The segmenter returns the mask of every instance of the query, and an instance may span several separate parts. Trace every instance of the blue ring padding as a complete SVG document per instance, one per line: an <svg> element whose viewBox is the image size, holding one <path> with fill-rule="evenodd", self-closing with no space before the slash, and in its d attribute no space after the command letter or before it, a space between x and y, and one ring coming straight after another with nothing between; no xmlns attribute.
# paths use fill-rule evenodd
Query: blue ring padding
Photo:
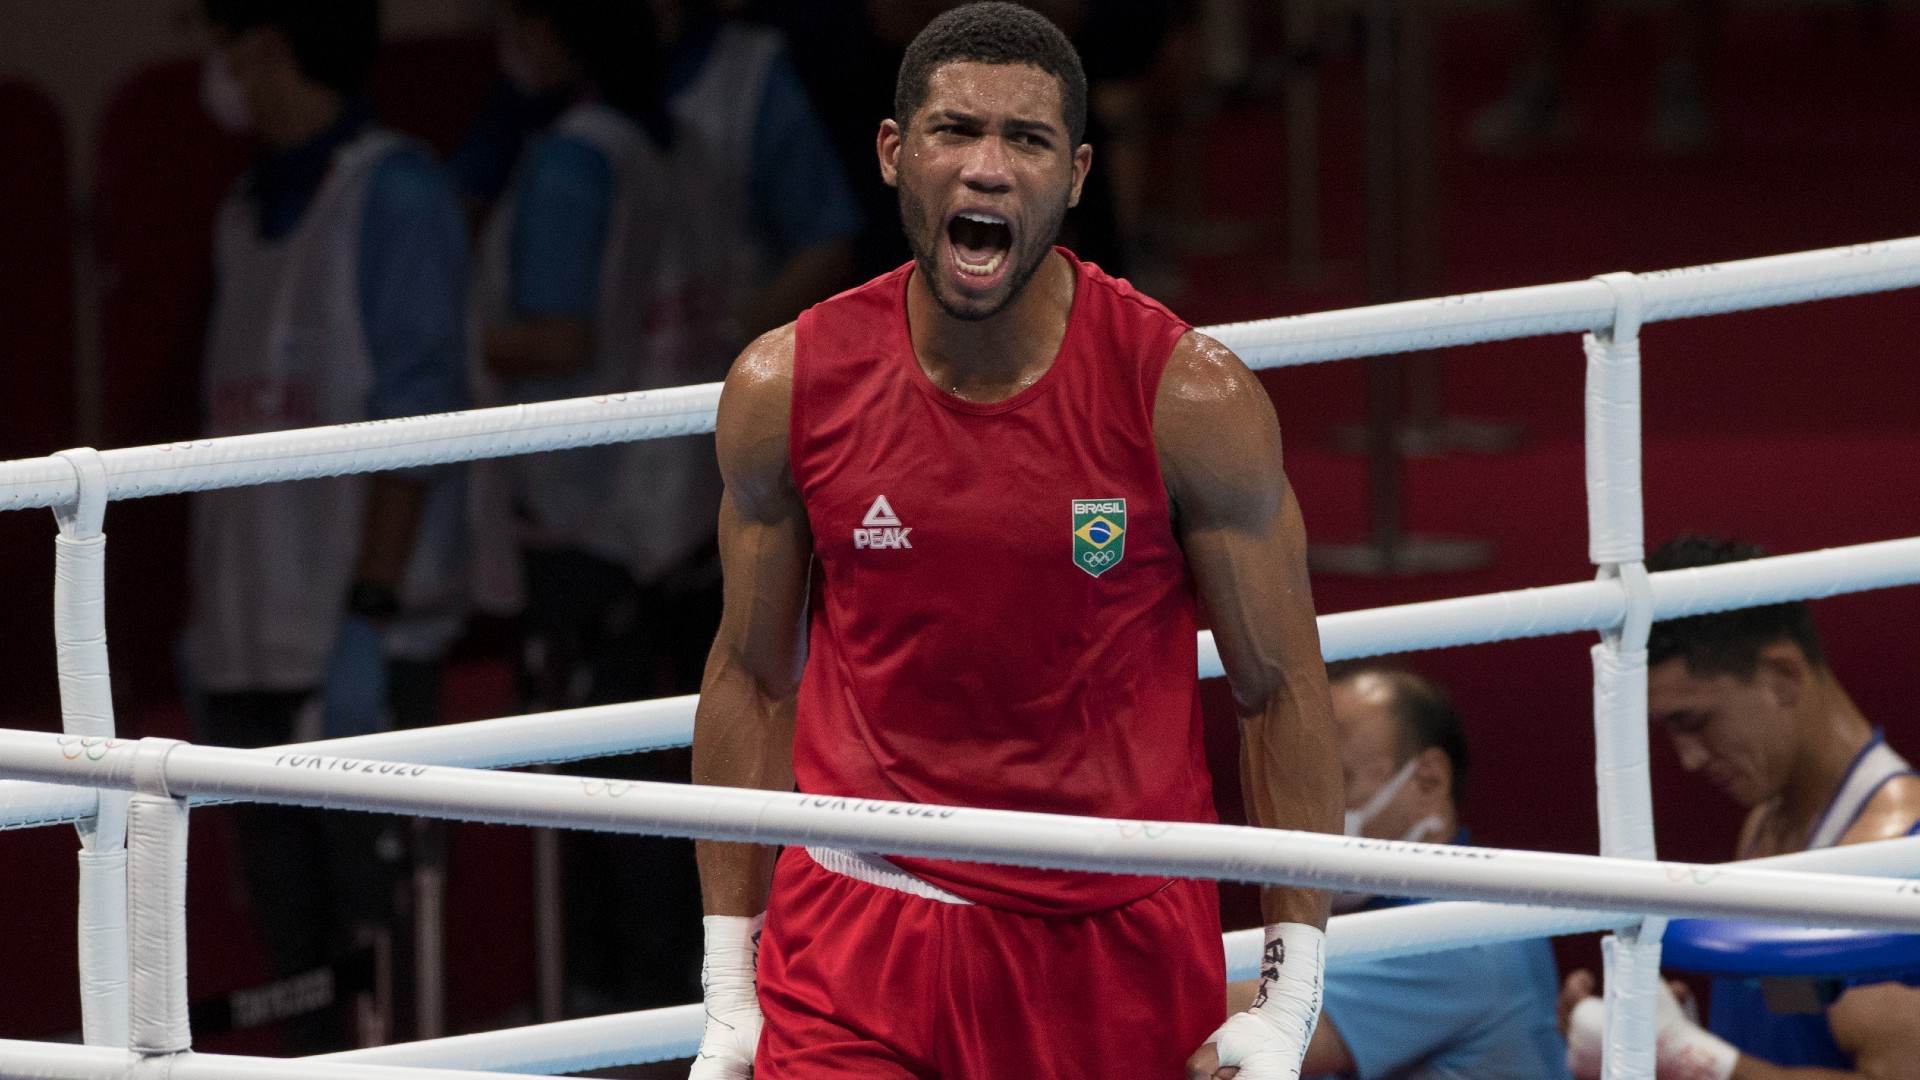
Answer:
<svg viewBox="0 0 1920 1080"><path fill-rule="evenodd" d="M1722 920L1676 919L1668 924L1662 946L1663 966L1703 974L1738 976L1840 976L1868 974L1920 967L1920 935L1873 931L1815 930L1764 923Z"/></svg>

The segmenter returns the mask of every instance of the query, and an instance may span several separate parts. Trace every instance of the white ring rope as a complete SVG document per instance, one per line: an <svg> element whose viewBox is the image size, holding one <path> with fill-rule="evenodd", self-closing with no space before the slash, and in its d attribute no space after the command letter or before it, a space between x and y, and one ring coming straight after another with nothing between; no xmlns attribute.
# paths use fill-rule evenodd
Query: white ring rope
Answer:
<svg viewBox="0 0 1920 1080"><path fill-rule="evenodd" d="M1920 237L1822 251L1205 328L1257 369L1576 330L1589 333L1587 460L1590 544L1600 581L1325 616L1320 625L1327 660L1588 629L1606 635L1594 656L1602 834L1624 859L1362 841L1272 830L1095 819L549 776L501 775L433 765L379 765L394 758L496 766L684 744L694 702L688 697L316 744L310 750L234 751L155 740L115 743L107 688L99 520L107 500L390 469L712 431L718 384L431 416L0 462L0 510L52 506L76 545L64 555L60 665L67 736L0 731L0 771L92 786L74 793L31 782L0 781L0 828L74 820L105 835L103 850L82 853L83 876L106 884L124 856L135 893L165 896L125 947L105 890L82 902L82 951L112 943L133 957L135 1043L153 1054L0 1041L0 1074L44 1076L425 1076L375 1060L514 1066L513 1040L588 1039L587 1030L531 1029L353 1054L353 1066L191 1055L184 1009L185 800L242 798L524 823L770 841L834 843L915 854L1094 869L1367 889L1381 894L1502 898L1607 909L1552 911L1485 903L1447 903L1336 920L1333 951L1415 952L1423 941L1503 940L1601 928L1621 930L1610 953L1651 985L1665 914L1727 915L1851 926L1920 929L1920 884L1741 867L1654 863L1646 791L1643 633L1648 620L1920 581L1920 537L1649 577L1640 564L1639 324L1920 285ZM1650 1018L1615 1007L1606 1068L1610 1080L1652 1080ZM89 1042L114 1041L125 1000L110 964L82 974ZM1819 868L1920 875L1920 839L1837 853ZM114 846L124 791L135 787L172 825L145 829L129 853ZM686 1043L685 1007L619 1019ZM1226 936L1238 972L1254 951L1250 934ZM1211 635L1201 635L1200 675L1221 674ZM587 1069L579 1047L540 1065Z"/></svg>
<svg viewBox="0 0 1920 1080"><path fill-rule="evenodd" d="M138 775L158 775L175 797L239 797L268 802L532 826L822 846L1006 864L1363 890L1382 895L1483 899L1682 916L1744 918L1859 929L1920 930L1920 884L1882 879L1446 845L1388 842L1246 826L1125 820L807 795L788 792L381 763L356 758L197 746L164 739L102 741L44 733L0 731L0 773L92 787L133 789Z"/></svg>
<svg viewBox="0 0 1920 1080"><path fill-rule="evenodd" d="M109 500L455 462L645 438L659 438L711 432L719 394L718 383L670 389L104 451ZM1430 299L1202 328L1235 350L1251 367L1266 368L1527 336L1601 329L1610 325L1615 305L1608 285L1592 280ZM1651 322L1920 285L1920 237L1636 275L1644 295L1644 321ZM67 463L53 457L0 462L0 510L64 505L76 499L77 481Z"/></svg>
<svg viewBox="0 0 1920 1080"><path fill-rule="evenodd" d="M366 735L278 748L423 764L494 768L561 762L689 745L697 696L689 695ZM1625 604L1617 584L1585 582L1323 615L1318 619L1323 652L1327 661L1611 627L1620 623ZM1920 583L1920 538L1864 544L1649 575L1657 619ZM95 795L71 787L26 781L0 781L0 830L73 822L93 812ZM1210 632L1200 635L1200 673L1207 678L1223 674Z"/></svg>

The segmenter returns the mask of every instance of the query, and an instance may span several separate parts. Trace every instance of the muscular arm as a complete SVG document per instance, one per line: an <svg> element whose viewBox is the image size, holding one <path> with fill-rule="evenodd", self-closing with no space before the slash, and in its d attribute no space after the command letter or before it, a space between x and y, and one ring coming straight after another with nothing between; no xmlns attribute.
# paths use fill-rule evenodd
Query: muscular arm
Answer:
<svg viewBox="0 0 1920 1080"><path fill-rule="evenodd" d="M1895 983L1884 983L1851 988L1828 1010L1828 1018L1837 1046L1855 1060L1853 1070L1779 1067L1742 1053L1732 1073L1732 1080L1920 1080L1920 1033L1914 1029L1914 1018L1920 1015L1920 989Z"/></svg>
<svg viewBox="0 0 1920 1080"><path fill-rule="evenodd" d="M716 441L726 488L718 527L725 582L722 622L707 664L695 722L692 777L696 783L778 790L791 789L793 708L804 660L804 623L811 541L802 504L792 484L787 450L794 336L790 325L762 336L739 357L728 376L720 405ZM751 916L765 910L775 850L768 846L702 840L695 845L706 914Z"/></svg>
<svg viewBox="0 0 1920 1080"><path fill-rule="evenodd" d="M1851 987L1827 1011L1828 1022L1837 1046L1854 1060L1853 1071L1816 1068L1783 1068L1742 1054L1732 1080L1920 1080L1920 1030L1913 1025L1920 1012L1920 988L1889 982ZM1879 789L1841 840L1842 845L1906 836L1920 817L1920 779L1899 776Z"/></svg>
<svg viewBox="0 0 1920 1080"><path fill-rule="evenodd" d="M1248 815L1252 825L1339 833L1343 796L1324 667L1306 571L1304 529L1295 496L1282 468L1280 431L1268 397L1256 378L1228 349L1204 335L1189 332L1176 347L1160 384L1155 409L1156 442L1174 508L1179 535L1209 617L1242 722L1241 768ZM1271 887L1263 892L1264 920L1325 926L1329 905L1324 891Z"/></svg>

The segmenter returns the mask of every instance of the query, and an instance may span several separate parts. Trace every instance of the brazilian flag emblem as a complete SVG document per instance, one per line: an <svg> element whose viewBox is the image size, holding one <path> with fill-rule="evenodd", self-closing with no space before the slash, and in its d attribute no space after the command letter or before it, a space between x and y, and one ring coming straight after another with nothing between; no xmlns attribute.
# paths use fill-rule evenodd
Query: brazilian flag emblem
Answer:
<svg viewBox="0 0 1920 1080"><path fill-rule="evenodd" d="M1110 498L1106 499L1077 499L1072 501L1073 562L1090 575L1097 577L1116 566L1124 557L1126 526L1126 504L1124 499Z"/></svg>

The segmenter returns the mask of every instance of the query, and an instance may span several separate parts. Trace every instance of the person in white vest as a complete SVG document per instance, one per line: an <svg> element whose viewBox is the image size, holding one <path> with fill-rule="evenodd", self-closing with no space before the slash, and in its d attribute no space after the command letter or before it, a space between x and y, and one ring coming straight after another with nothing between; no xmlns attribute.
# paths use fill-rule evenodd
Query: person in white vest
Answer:
<svg viewBox="0 0 1920 1080"><path fill-rule="evenodd" d="M1830 667L1806 604L1792 602L1654 623L1649 643L1649 711L1654 725L1665 729L1686 772L1698 774L1749 811L1735 848L1735 859L1745 859L1920 834L1920 777L1867 720ZM1712 982L1707 1027L1698 1026L1669 996L1661 1003L1657 1069L1659 1080L1834 1080L1846 1077L1920 1078L1920 968L1869 971L1808 986L1800 1002L1755 978L1720 976ZM1592 974L1582 971L1567 978L1560 1003L1569 1029L1570 1065L1581 1080L1599 1075L1604 1012ZM1665 544L1646 560L1649 571L1681 570L1741 561L1766 554L1754 544L1687 535Z"/></svg>
<svg viewBox="0 0 1920 1080"><path fill-rule="evenodd" d="M378 13L375 0L201 0L210 41L203 72L203 104L216 123L256 141L259 155L220 207L214 235L216 286L201 377L205 435L220 436L394 418L465 407L465 235L457 198L424 147L376 126L362 92L377 47ZM440 661L461 626L465 592L460 533L463 499L457 470L429 470L256 486L197 494L191 506L191 610L184 655L201 738L221 745L256 746L436 721ZM372 819L252 805L234 810L252 904L277 975L293 974L360 946L385 916L387 888ZM325 1049L344 1035L338 1027L309 1023L290 1032L293 1050Z"/></svg>
<svg viewBox="0 0 1920 1080"><path fill-rule="evenodd" d="M732 354L763 332L793 319L804 309L853 283L854 239L864 222L843 166L790 59L783 34L771 27L721 18L715 0L653 0L663 17L667 91L673 116L682 130L699 133L717 155L710 186L715 224L725 229L723 249L728 253L728 314L732 322Z"/></svg>
<svg viewBox="0 0 1920 1080"><path fill-rule="evenodd" d="M530 139L482 233L474 282L479 348L475 392L486 404L540 401L709 382L723 377L731 352L725 312L725 239L708 198L713 160L698 132L686 131L667 112L650 6L576 0L512 0L501 7L500 60L520 94L535 100L567 92L572 100L547 129ZM521 705L532 710L559 709L693 691L719 612L715 547L721 483L710 440L679 437L515 458L481 472L481 493L497 488L497 502L477 531L488 545L511 533L522 582ZM685 1002L698 995L699 901L690 841L572 834L563 838L569 1011L585 1013ZM690 765L684 751L595 764L595 775L685 781Z"/></svg>

